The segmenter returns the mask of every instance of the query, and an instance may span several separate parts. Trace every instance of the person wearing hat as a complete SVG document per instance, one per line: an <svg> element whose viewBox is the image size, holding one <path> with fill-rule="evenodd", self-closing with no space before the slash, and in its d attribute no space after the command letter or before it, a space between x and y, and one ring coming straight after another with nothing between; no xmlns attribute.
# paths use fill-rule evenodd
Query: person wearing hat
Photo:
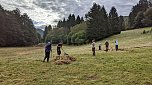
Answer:
<svg viewBox="0 0 152 85"><path fill-rule="evenodd" d="M44 63L46 58L47 60L48 63L49 61L50 55L50 51L52 51L52 49L51 42L48 42L45 46L45 56L43 61Z"/></svg>

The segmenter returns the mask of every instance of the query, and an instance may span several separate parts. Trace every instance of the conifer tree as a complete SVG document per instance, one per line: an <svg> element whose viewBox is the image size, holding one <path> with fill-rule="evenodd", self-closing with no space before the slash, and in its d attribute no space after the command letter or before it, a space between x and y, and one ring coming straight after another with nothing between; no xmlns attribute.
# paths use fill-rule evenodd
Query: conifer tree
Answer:
<svg viewBox="0 0 152 85"><path fill-rule="evenodd" d="M81 17L81 24L84 20L83 17Z"/></svg>
<svg viewBox="0 0 152 85"><path fill-rule="evenodd" d="M93 6L88 13L87 15L86 13L87 24L88 28L86 30L86 38L90 41L93 39L99 40L103 38L104 36L105 38L105 34L106 30L105 32L104 22L103 24L104 20L103 13L101 9L101 6L95 3L94 2Z"/></svg>
<svg viewBox="0 0 152 85"><path fill-rule="evenodd" d="M122 31L121 30L119 27L119 19L116 8L114 7L112 7L110 11L109 15L110 29L112 30L112 34L118 34Z"/></svg>
<svg viewBox="0 0 152 85"><path fill-rule="evenodd" d="M108 19L108 15L106 11L104 5L101 10L103 18L103 29L105 30L104 35L104 37L106 37L110 35L111 34L111 30L110 30L108 25L109 25Z"/></svg>
<svg viewBox="0 0 152 85"><path fill-rule="evenodd" d="M80 24L81 22L80 16L78 15L76 20L76 24Z"/></svg>
<svg viewBox="0 0 152 85"><path fill-rule="evenodd" d="M125 31L125 24L124 17L123 16L119 16L119 26L121 30Z"/></svg>
<svg viewBox="0 0 152 85"><path fill-rule="evenodd" d="M44 30L43 40L45 43L45 37L46 39L48 27L46 26Z"/></svg>

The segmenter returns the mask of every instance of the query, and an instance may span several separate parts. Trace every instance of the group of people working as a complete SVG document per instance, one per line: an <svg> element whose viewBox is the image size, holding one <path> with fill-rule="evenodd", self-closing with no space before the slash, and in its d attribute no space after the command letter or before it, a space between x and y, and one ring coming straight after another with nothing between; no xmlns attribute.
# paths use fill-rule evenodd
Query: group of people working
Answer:
<svg viewBox="0 0 152 85"><path fill-rule="evenodd" d="M47 58L47 62L49 62L50 54L50 52L52 52L52 46L51 42L48 42L45 46L45 56L43 61L44 63ZM57 45L57 54L60 58L62 46L62 42L59 42ZM92 48L93 56L95 56L95 50L96 52L95 46L96 42L95 44L95 40L92 40ZM105 45L106 49L105 51L108 52L109 48L109 43L106 39ZM116 40L115 43L115 48L117 52L118 49L118 40ZM99 42L99 50L101 50L101 42ZM52 54L53 53L51 53L51 54Z"/></svg>
<svg viewBox="0 0 152 85"><path fill-rule="evenodd" d="M96 52L95 46L96 42L95 44L95 40L92 40L92 48L93 56L95 56L95 50ZM109 49L109 43L106 39L105 46L106 49L105 50L107 53ZM115 43L115 48L117 52L118 50L118 40L116 40ZM99 50L101 50L101 42L99 42Z"/></svg>
<svg viewBox="0 0 152 85"><path fill-rule="evenodd" d="M44 63L47 58L47 62L49 62L50 54L50 52L52 52L52 46L51 42L48 42L45 46L45 56L43 61ZM61 55L62 43L63 42L59 42L57 45L57 55L60 56ZM51 53L51 54L52 54L53 53Z"/></svg>

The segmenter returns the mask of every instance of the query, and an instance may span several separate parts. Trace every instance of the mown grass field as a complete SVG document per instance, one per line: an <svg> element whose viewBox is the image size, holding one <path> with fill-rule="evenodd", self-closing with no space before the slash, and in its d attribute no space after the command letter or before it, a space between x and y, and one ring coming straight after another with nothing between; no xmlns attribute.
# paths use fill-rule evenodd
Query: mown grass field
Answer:
<svg viewBox="0 0 152 85"><path fill-rule="evenodd" d="M72 64L66 65L56 65L51 61L48 63L44 63L42 62L44 54L44 48L42 47L20 47L4 48L0 48L0 85L152 85L152 34L148 33L149 34L142 34L143 30L149 30L152 28L146 28L144 29L131 30L127 31L121 33L123 34L113 36L104 40L100 42L102 42L102 51L98 51L98 49L96 49L96 57L92 56L91 47L91 45L75 46L63 46L63 49L69 54L77 58L77 61L70 63ZM105 40L108 40L110 42L110 46L111 50L107 53L103 51L104 49L104 45ZM114 40L118 38L119 42L121 51L116 52L114 49ZM56 47L53 47L53 56L57 55L56 54ZM96 48L98 43L97 41L96 46Z"/></svg>

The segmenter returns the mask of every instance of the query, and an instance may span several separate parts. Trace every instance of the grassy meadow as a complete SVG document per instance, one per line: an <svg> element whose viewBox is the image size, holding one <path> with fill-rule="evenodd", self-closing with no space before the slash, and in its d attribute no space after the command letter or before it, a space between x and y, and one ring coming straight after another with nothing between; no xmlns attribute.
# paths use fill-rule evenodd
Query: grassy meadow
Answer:
<svg viewBox="0 0 152 85"><path fill-rule="evenodd" d="M151 28L143 28L145 29L140 29L125 31L118 35L113 36L108 38L101 41L102 45L102 51L98 51L98 44L99 42L96 43L96 56L92 56L91 48L91 44L89 44L81 46L63 46L63 49L69 54L77 58L77 61L70 63L72 64L66 65L55 65L51 60L48 64L47 62L43 63L42 61L44 57L44 47L18 47L0 48L0 85L152 85L152 33L142 34L143 30L151 30ZM120 47L118 48L122 49L117 52L114 49L114 39L118 39ZM107 39L110 43L110 51L106 53L107 52L103 51L105 48L104 43ZM51 57L51 59L55 58L56 54L56 48L54 45L53 50L53 57Z"/></svg>

